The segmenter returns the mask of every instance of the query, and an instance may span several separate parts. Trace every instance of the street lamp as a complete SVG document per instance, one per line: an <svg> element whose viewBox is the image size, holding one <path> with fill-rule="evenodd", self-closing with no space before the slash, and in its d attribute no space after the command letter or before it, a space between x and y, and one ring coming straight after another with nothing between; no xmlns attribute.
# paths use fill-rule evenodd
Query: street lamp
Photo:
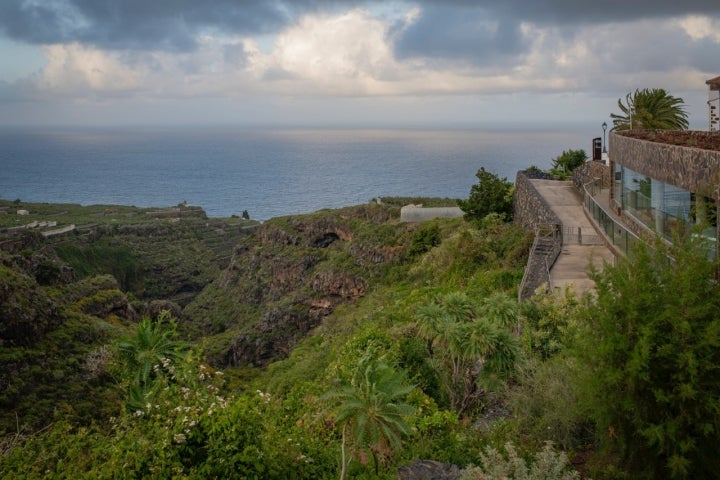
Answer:
<svg viewBox="0 0 720 480"><path fill-rule="evenodd" d="M605 122L602 123L603 135L603 148L602 153L607 153L606 146L605 135L607 127L607 123Z"/></svg>

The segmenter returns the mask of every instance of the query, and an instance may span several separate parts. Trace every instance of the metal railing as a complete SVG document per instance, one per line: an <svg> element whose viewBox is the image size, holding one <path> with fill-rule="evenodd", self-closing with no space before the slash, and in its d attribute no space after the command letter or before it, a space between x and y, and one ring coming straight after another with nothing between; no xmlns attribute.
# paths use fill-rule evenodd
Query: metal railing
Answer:
<svg viewBox="0 0 720 480"><path fill-rule="evenodd" d="M528 261L521 283L518 290L518 301L531 297L537 288L544 284L548 290L552 289L550 274L550 270L559 256L562 250L563 240L563 230L561 224L552 224L550 225L539 225L535 227L535 237L529 254Z"/></svg>
<svg viewBox="0 0 720 480"><path fill-rule="evenodd" d="M614 250L626 255L635 243L640 240L639 237L630 231L602 206L598 202L594 197L599 191L596 181L584 185L584 207L589 216L596 224L605 235L605 242L609 243L615 247Z"/></svg>

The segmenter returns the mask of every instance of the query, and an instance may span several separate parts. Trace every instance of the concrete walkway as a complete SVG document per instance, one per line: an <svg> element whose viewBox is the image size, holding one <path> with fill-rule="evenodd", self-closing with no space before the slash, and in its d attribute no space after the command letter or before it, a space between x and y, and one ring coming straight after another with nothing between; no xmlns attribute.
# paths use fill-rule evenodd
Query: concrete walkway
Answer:
<svg viewBox="0 0 720 480"><path fill-rule="evenodd" d="M573 234L564 233L565 240L562 251L550 272L552 287L564 291L567 285L577 296L594 289L594 283L588 276L589 267L591 263L600 269L606 262L611 264L614 260L614 255L606 246L597 240L598 234L593 225L584 213L582 196L577 192L570 181L564 182L553 180L540 180L536 179L531 181L537 190L547 202L552 210L559 218L565 229L572 228ZM574 232L580 232L579 237L580 243L574 236Z"/></svg>

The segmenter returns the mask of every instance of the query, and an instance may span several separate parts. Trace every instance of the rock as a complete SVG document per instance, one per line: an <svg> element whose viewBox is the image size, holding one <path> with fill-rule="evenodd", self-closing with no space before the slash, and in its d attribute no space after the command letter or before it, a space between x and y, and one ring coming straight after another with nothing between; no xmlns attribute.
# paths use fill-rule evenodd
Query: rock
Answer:
<svg viewBox="0 0 720 480"><path fill-rule="evenodd" d="M32 277L0 263L0 345L31 345L62 322L63 318L57 305Z"/></svg>
<svg viewBox="0 0 720 480"><path fill-rule="evenodd" d="M310 281L310 285L313 290L323 295L355 300L361 298L366 292L368 288L368 284L366 280L358 276L351 275L343 272L323 271L315 274Z"/></svg>
<svg viewBox="0 0 720 480"><path fill-rule="evenodd" d="M456 465L429 460L424 460L416 459L413 463L403 466L398 469L398 478L401 480L458 480L460 477L460 468Z"/></svg>

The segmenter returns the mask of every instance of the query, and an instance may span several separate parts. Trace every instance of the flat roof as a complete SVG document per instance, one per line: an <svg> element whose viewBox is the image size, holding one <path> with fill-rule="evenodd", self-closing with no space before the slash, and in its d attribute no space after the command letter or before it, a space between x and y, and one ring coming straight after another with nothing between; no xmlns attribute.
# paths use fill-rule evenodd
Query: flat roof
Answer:
<svg viewBox="0 0 720 480"><path fill-rule="evenodd" d="M710 79L705 82L710 88L710 90L720 90L720 76Z"/></svg>
<svg viewBox="0 0 720 480"><path fill-rule="evenodd" d="M627 130L623 131L615 131L617 134L628 137L660 143L709 150L720 151L720 131L713 132L688 130Z"/></svg>

